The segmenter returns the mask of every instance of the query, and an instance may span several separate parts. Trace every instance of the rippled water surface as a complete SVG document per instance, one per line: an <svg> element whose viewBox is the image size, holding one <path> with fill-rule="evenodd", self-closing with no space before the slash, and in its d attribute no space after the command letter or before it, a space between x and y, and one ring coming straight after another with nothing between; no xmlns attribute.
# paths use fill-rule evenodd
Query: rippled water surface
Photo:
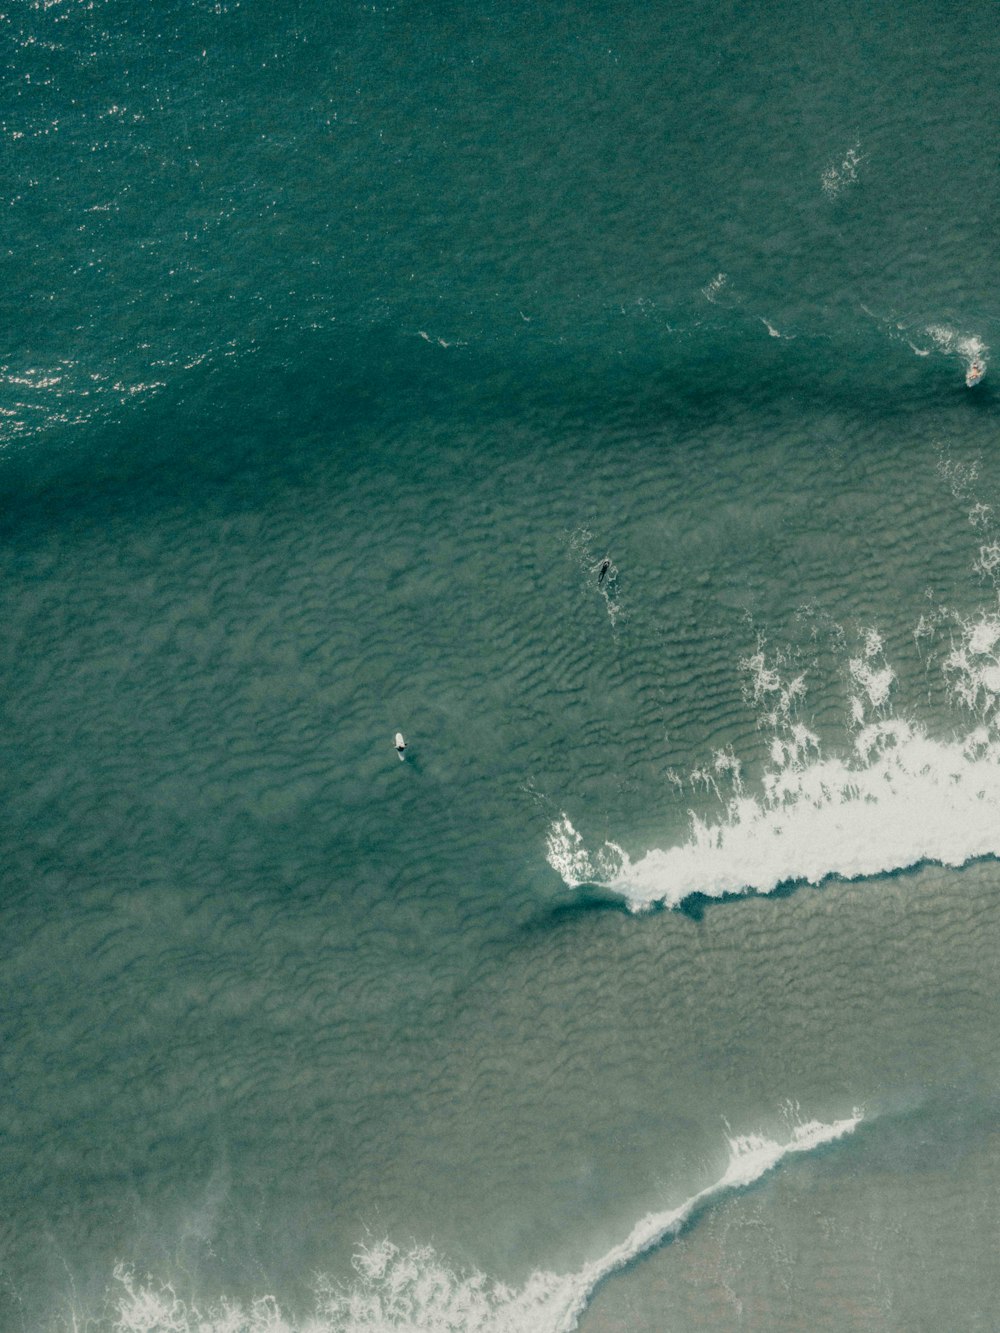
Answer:
<svg viewBox="0 0 1000 1333"><path fill-rule="evenodd" d="M41 1331L472 1330L987 1330L995 1326L1000 898L1000 493L993 355L998 333L996 22L988 7L650 7L201 3L135 7L57 0L9 13L3 70L0 415L2 914L0 1327Z"/></svg>

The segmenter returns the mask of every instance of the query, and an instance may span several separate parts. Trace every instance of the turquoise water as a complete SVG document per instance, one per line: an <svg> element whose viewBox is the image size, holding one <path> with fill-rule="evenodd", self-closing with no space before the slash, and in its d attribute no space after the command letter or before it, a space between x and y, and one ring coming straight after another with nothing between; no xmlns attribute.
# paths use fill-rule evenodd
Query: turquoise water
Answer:
<svg viewBox="0 0 1000 1333"><path fill-rule="evenodd" d="M3 348L0 352L3 900L0 1328L15 1330L447 1330L988 1329L996 1326L999 873L1000 485L991 345L998 341L996 27L992 8L649 7L175 4L135 7L56 0L8 13L3 102Z"/></svg>

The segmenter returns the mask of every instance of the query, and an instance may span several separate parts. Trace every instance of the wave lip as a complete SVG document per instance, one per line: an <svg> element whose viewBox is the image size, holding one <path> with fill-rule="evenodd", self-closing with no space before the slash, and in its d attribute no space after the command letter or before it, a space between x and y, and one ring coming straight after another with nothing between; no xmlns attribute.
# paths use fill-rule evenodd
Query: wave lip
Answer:
<svg viewBox="0 0 1000 1333"><path fill-rule="evenodd" d="M768 894L789 882L818 883L831 875L853 880L931 862L956 867L983 856L1000 856L1000 613L985 613L960 625L961 635L942 664L951 696L977 718L977 724L955 740L932 740L920 723L893 715L889 699L896 675L884 660L881 638L874 629L866 631L861 652L846 663L856 692L850 701L854 746L845 757L822 757L819 738L793 717L805 689L802 675L785 685L759 652L742 664L753 677L748 695L767 709L762 719L773 728L769 763L756 796L745 793L736 757L719 751L713 766L692 776L721 792L714 776L730 776L734 793L714 820L690 813L690 835L680 844L664 849L653 848L635 861L617 844L608 842L593 856L565 813L549 827L547 859L569 887L594 883L622 896L634 912L660 904L675 907L692 894L713 898L749 893ZM992 577L1000 566L1000 540L981 547L978 568Z"/></svg>
<svg viewBox="0 0 1000 1333"><path fill-rule="evenodd" d="M568 884L598 883L623 896L632 910L639 911L658 903L674 907L693 893L716 898L753 892L767 895L786 882L818 883L831 875L854 880L931 861L955 867L982 856L1000 854L1000 745L978 729L961 741L934 741L916 724L895 718L866 727L857 738L854 762L829 757L767 774L760 798L739 796L730 802L723 818L712 823L692 815L690 839L666 850L652 849L635 862L613 843L591 858L566 815L550 827L548 860Z"/></svg>
<svg viewBox="0 0 1000 1333"><path fill-rule="evenodd" d="M722 1195L751 1185L791 1155L814 1150L850 1135L864 1117L856 1108L849 1117L826 1123L815 1120L796 1124L784 1144L758 1134L731 1136L729 1163L720 1177L673 1209L646 1214L622 1242L569 1276L536 1270L519 1291L477 1273L461 1277L446 1267L429 1246L404 1252L387 1240L358 1250L353 1261L356 1277L348 1288L321 1281L317 1293L315 1314L304 1323L287 1321L273 1297L264 1297L245 1308L229 1301L209 1310L180 1301L171 1287L136 1281L131 1271L119 1267L114 1274L121 1287L113 1327L116 1333L382 1333L572 1333L599 1284L643 1254L676 1235L700 1209Z"/></svg>

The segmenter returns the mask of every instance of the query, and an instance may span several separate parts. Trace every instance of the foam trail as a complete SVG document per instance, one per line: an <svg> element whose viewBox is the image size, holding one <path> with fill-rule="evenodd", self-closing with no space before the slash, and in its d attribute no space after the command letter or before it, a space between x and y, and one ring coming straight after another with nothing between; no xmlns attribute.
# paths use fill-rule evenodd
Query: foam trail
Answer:
<svg viewBox="0 0 1000 1333"><path fill-rule="evenodd" d="M783 334L775 327L763 316L758 316L760 322L764 324L770 337L787 340L792 340L797 335L791 334Z"/></svg>
<svg viewBox="0 0 1000 1333"><path fill-rule="evenodd" d="M593 535L588 528L578 528L570 535L569 548L576 558L580 570L603 598L610 623L614 629L625 613L618 583L619 570L606 551L596 556L591 546ZM605 558L609 562L607 568L601 573Z"/></svg>
<svg viewBox="0 0 1000 1333"><path fill-rule="evenodd" d="M965 365L965 377L967 386L971 388L980 382L985 375L989 350L977 335L963 335L946 326L933 325L927 327L926 331L945 355L955 355L961 358Z"/></svg>
<svg viewBox="0 0 1000 1333"><path fill-rule="evenodd" d="M1000 613L984 614L961 625L961 638L943 663L953 696L977 717L977 724L956 740L932 740L918 722L890 715L889 698L895 677L884 661L878 633L868 630L861 653L847 664L856 690L850 705L855 732L853 751L845 757L821 756L819 738L793 719L795 702L804 692L803 676L785 686L759 653L749 660L755 697L769 702L768 721L776 725L759 796L746 795L737 771L734 792L719 819L707 820L690 813L690 836L677 846L651 850L635 862L616 844L608 843L594 856L565 814L549 828L548 860L569 886L598 883L623 896L635 912L659 903L674 907L693 894L715 897L752 892L767 894L791 880L815 883L834 875L853 880L931 861L954 867L987 855L1000 856ZM734 762L731 756L719 754L714 765L718 774ZM712 773L696 775L714 785Z"/></svg>
<svg viewBox="0 0 1000 1333"><path fill-rule="evenodd" d="M755 1133L729 1139L730 1157L723 1175L673 1209L647 1214L621 1243L569 1276L536 1270L521 1289L515 1289L476 1273L460 1276L448 1268L428 1246L404 1252L388 1241L358 1250L354 1259L355 1280L347 1287L319 1281L314 1314L303 1322L287 1319L272 1296L264 1297L244 1307L228 1300L209 1308L182 1301L171 1287L136 1279L132 1271L120 1266L114 1273L119 1285L111 1326L115 1333L479 1333L572 1333L599 1284L644 1253L677 1235L700 1209L726 1194L753 1184L787 1157L832 1143L852 1133L864 1116L856 1108L850 1117L828 1123L813 1121L796 1124L784 1144ZM88 1320L87 1327L95 1332L106 1325Z"/></svg>

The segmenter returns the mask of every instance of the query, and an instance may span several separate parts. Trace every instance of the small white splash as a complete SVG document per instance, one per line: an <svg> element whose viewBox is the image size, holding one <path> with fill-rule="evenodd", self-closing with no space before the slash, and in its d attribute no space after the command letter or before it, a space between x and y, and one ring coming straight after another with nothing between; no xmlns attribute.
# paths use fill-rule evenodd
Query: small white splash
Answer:
<svg viewBox="0 0 1000 1333"><path fill-rule="evenodd" d="M858 168L865 159L860 153L860 142L856 142L853 146L849 148L839 164L834 163L826 168L821 177L822 190L830 198L836 198L845 188L854 184L858 177Z"/></svg>
<svg viewBox="0 0 1000 1333"><path fill-rule="evenodd" d="M896 678L893 670L884 662L882 638L873 627L864 632L864 643L862 656L849 659L849 671L853 681L862 689L870 707L881 708L887 703L892 685ZM864 705L857 695L852 701L852 715L855 721L860 721L864 714Z"/></svg>
<svg viewBox="0 0 1000 1333"><path fill-rule="evenodd" d="M796 335L790 334L783 334L764 317L758 316L760 322L764 324L770 337L785 340L793 340Z"/></svg>
<svg viewBox="0 0 1000 1333"><path fill-rule="evenodd" d="M727 275L720 271L702 290L702 295L711 303L716 304L719 296L722 292L728 280Z"/></svg>
<svg viewBox="0 0 1000 1333"><path fill-rule="evenodd" d="M981 382L985 375L985 360L980 354L972 353L967 361L965 377L966 386L970 388L974 387Z"/></svg>
<svg viewBox="0 0 1000 1333"><path fill-rule="evenodd" d="M1000 542L994 540L980 546L978 555L973 567L976 572L996 583L997 572L1000 567Z"/></svg>
<svg viewBox="0 0 1000 1333"><path fill-rule="evenodd" d="M211 1307L181 1300L172 1286L136 1277L134 1271L120 1264L113 1272L117 1286L111 1323L93 1318L72 1323L96 1333L259 1333L573 1333L598 1286L641 1255L677 1236L698 1210L718 1198L755 1183L789 1157L828 1145L851 1135L865 1117L857 1107L849 1116L830 1122L794 1119L784 1143L758 1133L728 1135L728 1165L719 1177L675 1207L643 1216L624 1240L574 1272L563 1275L537 1269L520 1289L497 1282L478 1272L456 1273L428 1245L404 1251L388 1240L358 1248L352 1261L354 1278L346 1285L321 1276L316 1285L314 1313L303 1322L285 1315L272 1295L245 1305L226 1299Z"/></svg>
<svg viewBox="0 0 1000 1333"><path fill-rule="evenodd" d="M547 835L547 860L567 884L574 887L590 883L599 883L618 878L629 858L616 843L608 842L596 853L591 855L586 848L581 836L563 812L551 825Z"/></svg>
<svg viewBox="0 0 1000 1333"><path fill-rule="evenodd" d="M961 333L945 325L931 325L926 328L927 333L945 355L955 356L961 359L965 366L965 382L968 387L975 387L985 376L988 363L989 349L978 335Z"/></svg>
<svg viewBox="0 0 1000 1333"><path fill-rule="evenodd" d="M438 336L433 336L425 330L418 330L417 335L423 340L433 345L437 345L443 348L463 347L469 345L464 341L460 340L448 341Z"/></svg>
<svg viewBox="0 0 1000 1333"><path fill-rule="evenodd" d="M993 524L993 507L977 501L971 507L968 514L968 522L975 528L985 530Z"/></svg>

